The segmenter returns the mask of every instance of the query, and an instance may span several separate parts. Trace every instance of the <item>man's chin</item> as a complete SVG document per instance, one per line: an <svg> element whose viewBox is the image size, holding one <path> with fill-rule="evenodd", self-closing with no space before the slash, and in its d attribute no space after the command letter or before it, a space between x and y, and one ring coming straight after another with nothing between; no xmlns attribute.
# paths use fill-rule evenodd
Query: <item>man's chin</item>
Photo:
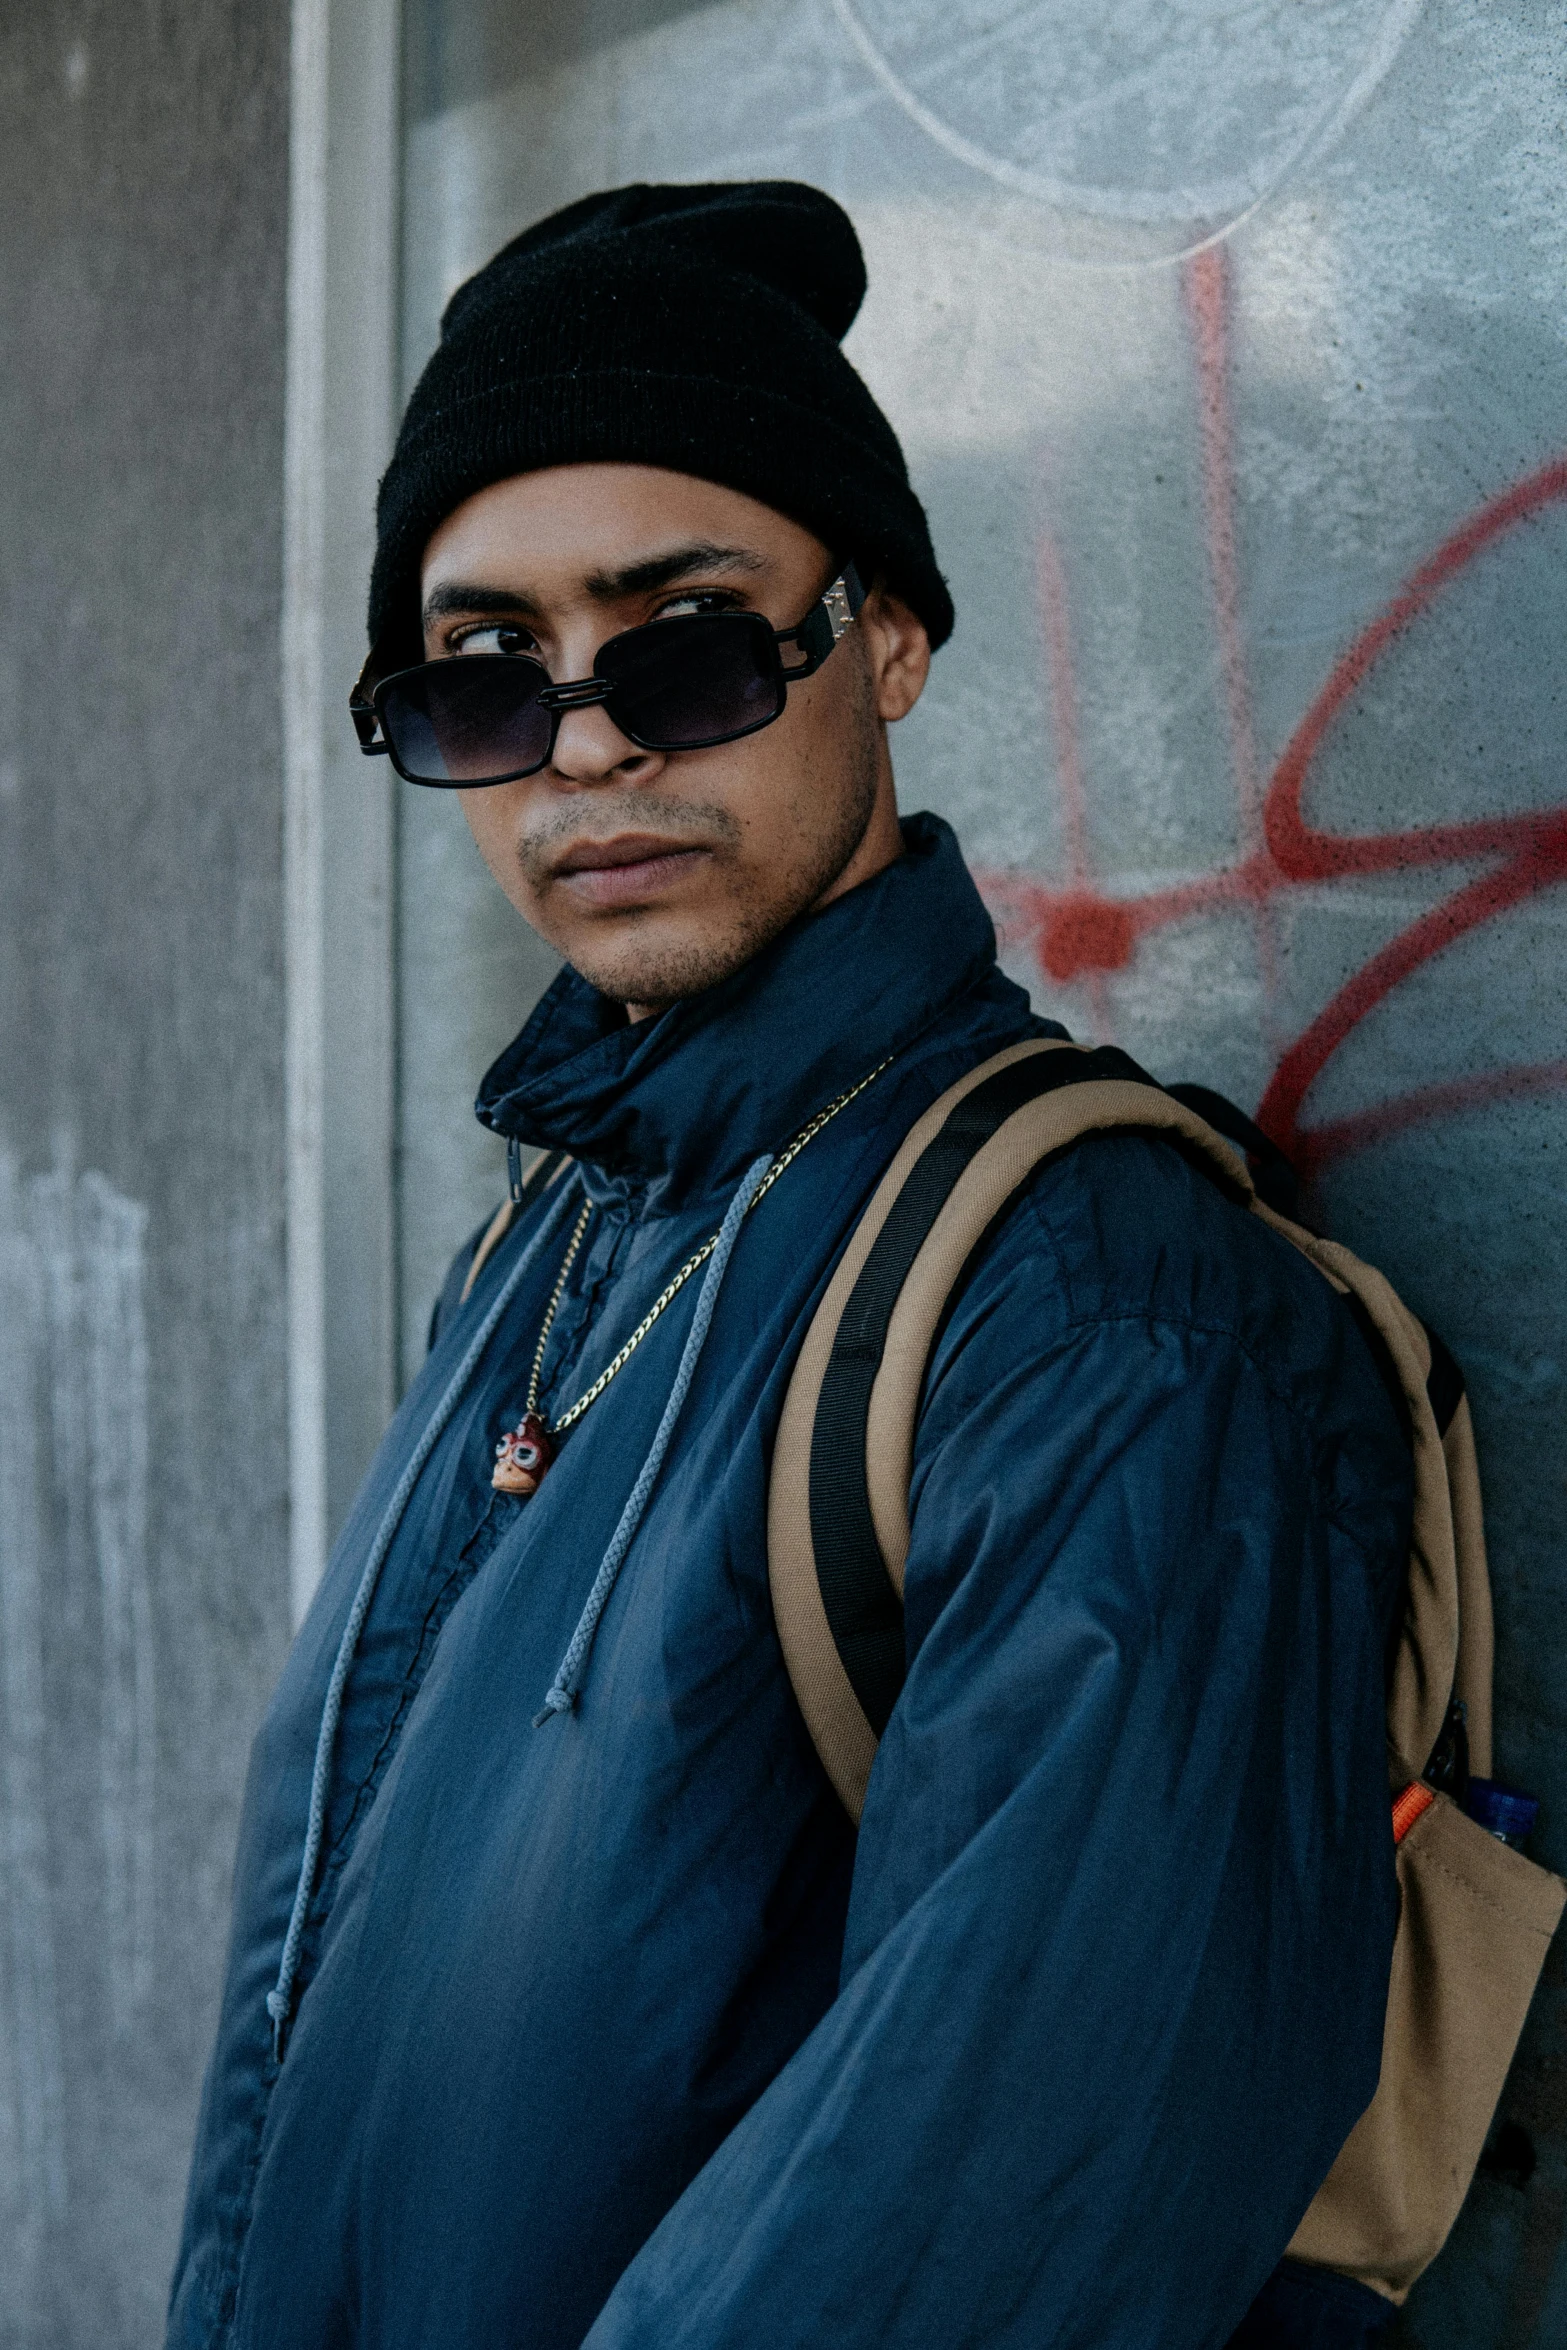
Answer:
<svg viewBox="0 0 1567 2350"><path fill-rule="evenodd" d="M778 909L773 920L733 921L716 934L711 922L683 924L648 914L641 921L614 926L624 934L617 937L587 935L560 942L566 956L581 977L606 997L642 1011L659 1010L709 989L737 973L793 919L789 909Z"/></svg>

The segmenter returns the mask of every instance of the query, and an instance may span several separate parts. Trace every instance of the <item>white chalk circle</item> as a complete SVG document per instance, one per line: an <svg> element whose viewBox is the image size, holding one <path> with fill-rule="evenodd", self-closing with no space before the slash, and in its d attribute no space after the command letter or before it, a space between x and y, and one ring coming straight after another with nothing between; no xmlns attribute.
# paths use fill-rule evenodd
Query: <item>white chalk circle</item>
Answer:
<svg viewBox="0 0 1567 2350"><path fill-rule="evenodd" d="M1225 233L1341 133L1383 79L1419 14L1421 0L832 0L838 17L866 65L907 116L944 152L1001 188L1101 232L1092 241L1106 256L1172 256Z"/></svg>

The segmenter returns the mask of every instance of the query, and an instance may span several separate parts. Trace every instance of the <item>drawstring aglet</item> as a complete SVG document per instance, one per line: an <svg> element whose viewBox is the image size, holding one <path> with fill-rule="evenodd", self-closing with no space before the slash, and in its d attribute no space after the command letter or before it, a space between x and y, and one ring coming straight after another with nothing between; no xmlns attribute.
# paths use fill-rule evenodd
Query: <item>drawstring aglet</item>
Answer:
<svg viewBox="0 0 1567 2350"><path fill-rule="evenodd" d="M274 2064L281 2066L284 2054L290 2000L275 1989L267 1994L265 2005L272 2022L272 2051Z"/></svg>
<svg viewBox="0 0 1567 2350"><path fill-rule="evenodd" d="M575 1694L557 1685L550 1689L541 1710L533 1719L533 1728L539 1729L545 1726L555 1715L572 1711L575 1705Z"/></svg>

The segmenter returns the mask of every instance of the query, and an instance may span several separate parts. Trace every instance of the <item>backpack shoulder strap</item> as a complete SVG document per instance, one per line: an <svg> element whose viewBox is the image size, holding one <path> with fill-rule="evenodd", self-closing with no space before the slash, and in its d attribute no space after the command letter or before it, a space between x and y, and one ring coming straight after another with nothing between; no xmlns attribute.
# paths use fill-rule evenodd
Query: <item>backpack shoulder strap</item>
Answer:
<svg viewBox="0 0 1567 2350"><path fill-rule="evenodd" d="M478 1239L457 1299L459 1307L466 1304L487 1262L508 1231L516 1213L516 1203L508 1196L500 1205Z"/></svg>
<svg viewBox="0 0 1567 2350"><path fill-rule="evenodd" d="M996 1055L941 1095L904 1140L848 1244L809 1329L794 1370L775 1445L769 1500L769 1564L775 1615L787 1667L813 1741L847 1809L858 1819L875 1751L905 1677L902 1583L909 1542L908 1493L920 1392L934 1337L980 1246L1011 1200L1042 1163L1096 1131L1156 1131L1185 1150L1212 1179L1284 1237L1358 1307L1382 1344L1406 1404L1414 1448L1416 1495L1407 1607L1389 1689L1389 1782L1398 1789L1420 1776L1441 1733L1454 1689L1468 1704L1473 1768L1487 1774L1490 1761L1490 1605L1470 1423L1456 1366L1376 1270L1263 1204L1242 1161L1189 1102L1173 1098L1122 1052L1036 1039Z"/></svg>
<svg viewBox="0 0 1567 2350"><path fill-rule="evenodd" d="M1437 1744L1452 1696L1465 1694L1460 1674L1461 1583L1468 1582L1474 1627L1469 1644L1467 1679L1481 1724L1487 1766L1490 1746L1490 1610L1472 1433L1457 1367L1382 1275L1342 1246L1305 1231L1254 1200L1253 1211L1311 1260L1335 1287L1358 1302L1393 1364L1406 1407L1414 1457L1414 1500L1404 1618L1389 1680L1387 1715L1390 1784L1397 1790L1420 1778ZM1464 1573L1460 1575L1460 1516L1449 1464L1449 1441L1470 1524ZM1438 1421L1437 1406L1450 1379L1457 1382L1445 1431Z"/></svg>
<svg viewBox="0 0 1567 2350"><path fill-rule="evenodd" d="M797 1358L774 1451L769 1504L769 1563L776 1620L791 1679L820 1756L848 1810L858 1818L874 1752L904 1678L902 1579L908 1544L908 1492L914 1424L926 1360L945 1306L993 1222L1040 1164L1093 1131L1155 1129L1182 1143L1241 1201L1253 1195L1243 1164L1195 1113L1168 1095L1115 1047L1092 1051L1058 1040L1030 1040L986 1061L939 1097L906 1137L847 1246Z"/></svg>
<svg viewBox="0 0 1567 2350"><path fill-rule="evenodd" d="M502 1202L477 1243L457 1300L459 1306L466 1304L485 1266L523 1208L554 1181L570 1162L565 1153L545 1151L536 1157L514 1191Z"/></svg>
<svg viewBox="0 0 1567 2350"><path fill-rule="evenodd" d="M1459 1637L1454 1689L1465 1710L1469 1766L1476 1775L1488 1779L1493 1775L1493 1698L1494 1624L1473 1425L1467 1396L1460 1391L1453 1414L1443 1430L1442 1440L1452 1507L1458 1585Z"/></svg>

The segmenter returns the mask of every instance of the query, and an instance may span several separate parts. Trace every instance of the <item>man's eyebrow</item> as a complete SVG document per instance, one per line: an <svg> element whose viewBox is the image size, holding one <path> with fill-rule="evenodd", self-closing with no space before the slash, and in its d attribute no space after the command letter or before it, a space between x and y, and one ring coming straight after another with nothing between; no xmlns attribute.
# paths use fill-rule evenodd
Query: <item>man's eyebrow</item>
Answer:
<svg viewBox="0 0 1567 2350"><path fill-rule="evenodd" d="M612 601L640 593L649 593L695 574L725 571L755 574L767 570L766 558L753 549L721 546L710 542L695 541L610 571L589 573L585 582L588 593L597 600Z"/></svg>
<svg viewBox="0 0 1567 2350"><path fill-rule="evenodd" d="M422 607L424 625L458 614L519 614L536 618L537 608L526 594L520 591L485 584L453 581L438 584L431 590Z"/></svg>
<svg viewBox="0 0 1567 2350"><path fill-rule="evenodd" d="M766 558L753 549L724 546L697 540L613 570L598 570L587 575L583 584L594 601L612 602L638 594L646 594L692 576L726 571L752 575L767 570ZM422 618L426 627L454 615L519 615L531 619L541 618L541 608L525 591L461 580L437 583L423 603Z"/></svg>

